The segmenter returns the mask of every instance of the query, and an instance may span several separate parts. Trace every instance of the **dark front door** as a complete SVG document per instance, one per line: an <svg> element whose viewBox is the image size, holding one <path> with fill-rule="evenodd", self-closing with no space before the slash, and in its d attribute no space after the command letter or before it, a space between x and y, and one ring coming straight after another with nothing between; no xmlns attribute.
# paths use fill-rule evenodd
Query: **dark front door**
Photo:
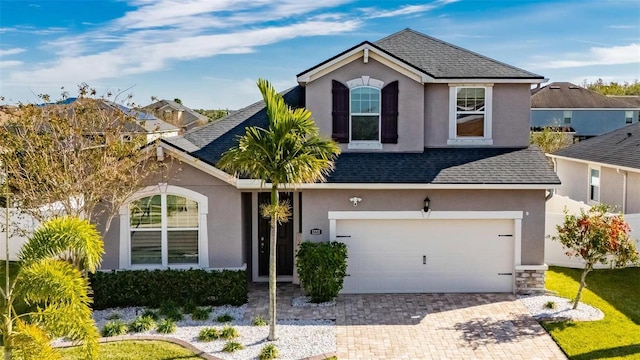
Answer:
<svg viewBox="0 0 640 360"><path fill-rule="evenodd" d="M287 222L278 225L277 232L276 258L277 276L289 276L293 275L293 217L292 215ZM260 206L263 204L271 204L270 193L259 193L258 200L259 205L258 210L258 217L259 221L258 228L258 276L269 276L270 231L270 219L263 217L260 213ZM292 193L280 193L279 197L281 201L288 201L291 207L293 204L293 198Z"/></svg>

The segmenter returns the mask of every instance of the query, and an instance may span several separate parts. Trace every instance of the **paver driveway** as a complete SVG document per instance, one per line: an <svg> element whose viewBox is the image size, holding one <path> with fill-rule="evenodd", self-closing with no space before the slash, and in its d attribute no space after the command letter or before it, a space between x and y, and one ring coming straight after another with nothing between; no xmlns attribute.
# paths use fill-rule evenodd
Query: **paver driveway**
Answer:
<svg viewBox="0 0 640 360"><path fill-rule="evenodd" d="M292 285L279 285L278 319L335 319L337 327L337 355L339 359L504 359L512 360L561 359L567 358L547 333L529 314L526 308L511 294L388 294L366 295L340 295L335 306L310 308L291 307L291 298L300 295L300 288ZM251 318L256 314L266 314L268 306L266 286L258 285L251 288L246 317Z"/></svg>

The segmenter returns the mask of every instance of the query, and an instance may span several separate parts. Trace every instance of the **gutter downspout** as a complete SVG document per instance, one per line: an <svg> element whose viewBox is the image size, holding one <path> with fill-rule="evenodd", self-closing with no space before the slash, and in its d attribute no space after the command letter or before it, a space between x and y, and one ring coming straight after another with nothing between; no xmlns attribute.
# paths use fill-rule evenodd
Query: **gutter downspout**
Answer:
<svg viewBox="0 0 640 360"><path fill-rule="evenodd" d="M545 197L545 202L552 198L555 193L556 189L547 189L548 193ZM553 157L549 157L551 160L553 164L553 170L557 175L557 163L555 158Z"/></svg>
<svg viewBox="0 0 640 360"><path fill-rule="evenodd" d="M622 201L622 214L626 213L626 209L627 191L627 179L628 173L617 168L616 172L620 174L623 174Z"/></svg>

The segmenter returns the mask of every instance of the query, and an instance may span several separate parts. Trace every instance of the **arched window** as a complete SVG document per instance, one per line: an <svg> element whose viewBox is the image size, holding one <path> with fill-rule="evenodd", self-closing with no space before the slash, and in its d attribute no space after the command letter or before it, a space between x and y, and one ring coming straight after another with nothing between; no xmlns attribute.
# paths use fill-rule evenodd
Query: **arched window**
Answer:
<svg viewBox="0 0 640 360"><path fill-rule="evenodd" d="M158 191L163 187L154 186L139 192L136 197L120 210L122 224L121 235L121 267L175 267L208 266L208 258L206 226L207 200L205 196L183 188L165 185L165 191Z"/></svg>

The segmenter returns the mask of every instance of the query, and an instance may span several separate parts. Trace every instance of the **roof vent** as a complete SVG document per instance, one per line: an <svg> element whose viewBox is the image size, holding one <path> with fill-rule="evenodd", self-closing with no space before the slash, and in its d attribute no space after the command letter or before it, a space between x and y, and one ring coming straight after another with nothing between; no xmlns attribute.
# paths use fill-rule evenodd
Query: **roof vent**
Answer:
<svg viewBox="0 0 640 360"><path fill-rule="evenodd" d="M569 89L580 89L580 87L579 86L571 85L573 86L569 86Z"/></svg>
<svg viewBox="0 0 640 360"><path fill-rule="evenodd" d="M560 86L552 85L554 86L549 86L550 89L560 89Z"/></svg>

